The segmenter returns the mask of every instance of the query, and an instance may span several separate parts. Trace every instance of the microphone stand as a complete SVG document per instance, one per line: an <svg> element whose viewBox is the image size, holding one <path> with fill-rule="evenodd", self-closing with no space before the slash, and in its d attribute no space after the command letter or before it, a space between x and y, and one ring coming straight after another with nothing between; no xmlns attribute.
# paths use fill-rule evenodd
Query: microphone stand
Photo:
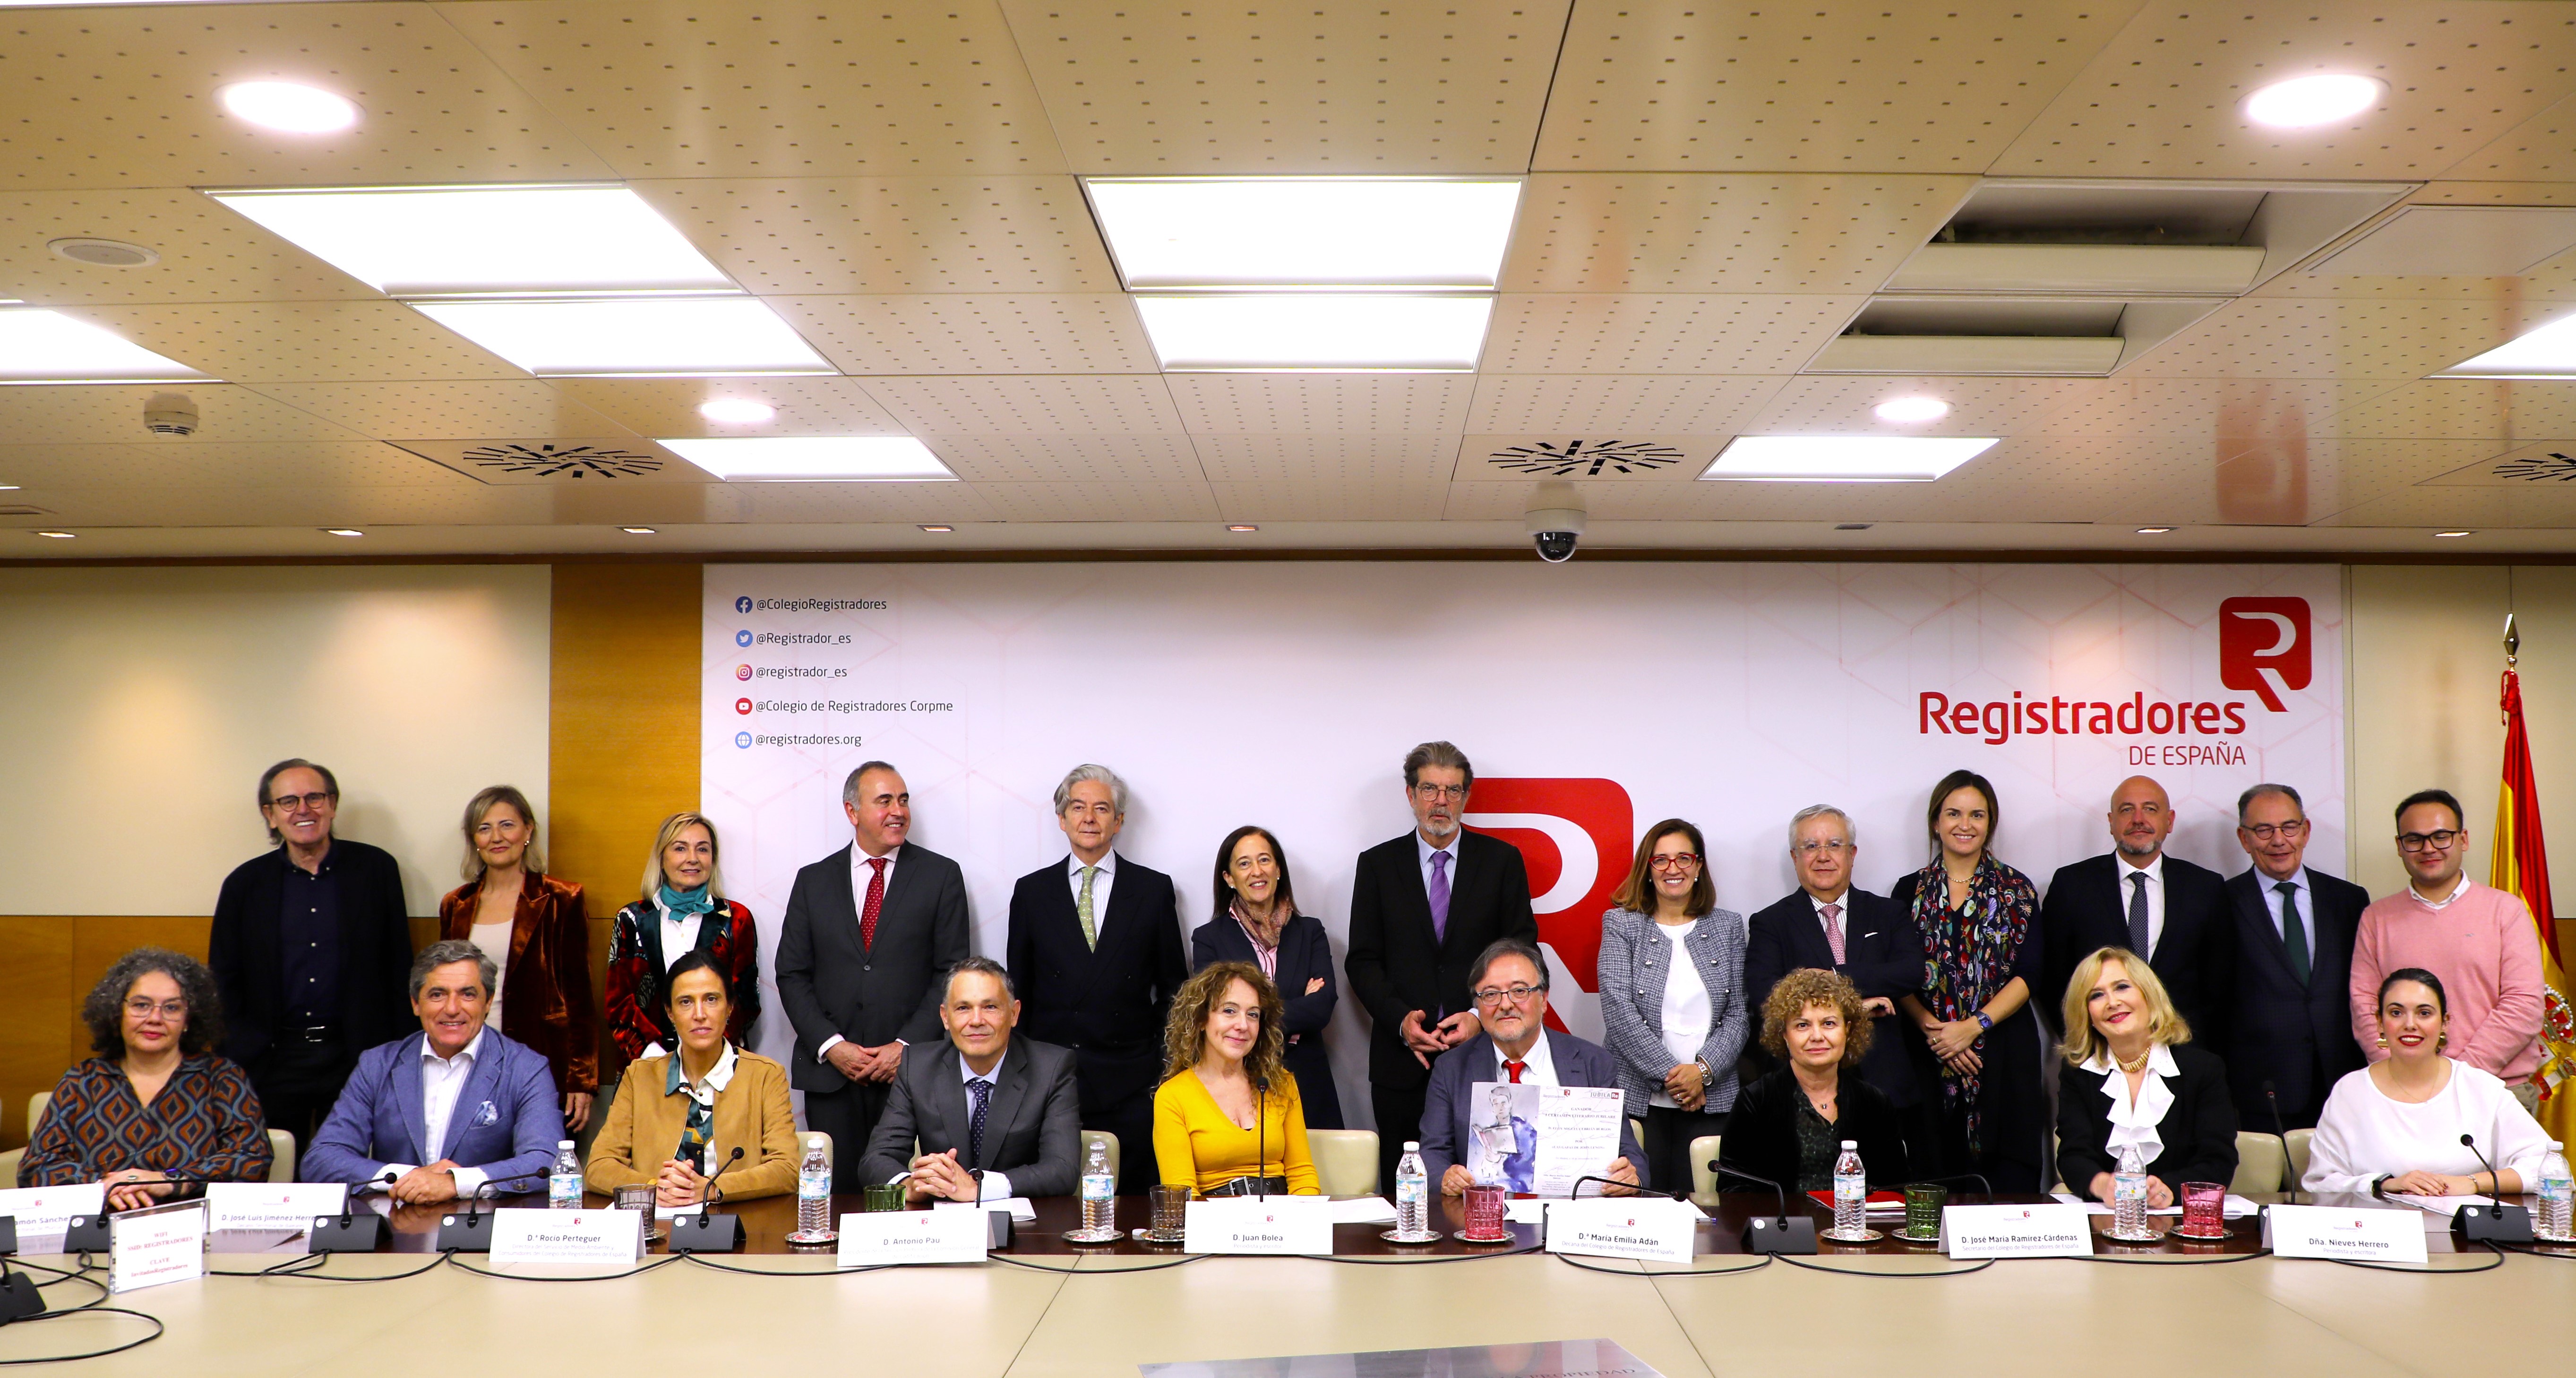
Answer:
<svg viewBox="0 0 2576 1378"><path fill-rule="evenodd" d="M1255 1077L1256 1095L1257 1167L1257 1197L1266 1203L1268 1179L1266 1149L1266 1093L1269 1084L1267 1077Z"/></svg>
<svg viewBox="0 0 2576 1378"><path fill-rule="evenodd" d="M2463 1205L2453 1216L2453 1229L2466 1242L2486 1242L2492 1244L2530 1244L2536 1241L2529 1209L2520 1205L2508 1205L2502 1202L2500 1173L2477 1146L2471 1133L2460 1134L2460 1142L2471 1150L2490 1174L2492 1204L2483 1210L2476 1204Z"/></svg>
<svg viewBox="0 0 2576 1378"><path fill-rule="evenodd" d="M988 1223L988 1251L1010 1248L1014 1241L1014 1222L1007 1204L997 1210L986 1203L984 1169L980 1167L967 1169L975 1184L976 1205L986 1211Z"/></svg>
<svg viewBox="0 0 2576 1378"><path fill-rule="evenodd" d="M2286 1137L2285 1121L2279 1106L2274 1081L2267 1079L2260 1084L2275 1123L2275 1136L2281 1144L2284 1152L2284 1181L2288 1196L2287 1204L2298 1205L2298 1177Z"/></svg>
<svg viewBox="0 0 2576 1378"><path fill-rule="evenodd" d="M698 1211L672 1217L666 1253L737 1252L743 1247L743 1230L738 1214L712 1214L712 1207L723 1196L716 1180L745 1156L745 1149L737 1144L728 1157L708 1179Z"/></svg>
<svg viewBox="0 0 2576 1378"><path fill-rule="evenodd" d="M1774 1189L1779 1209L1777 1217L1754 1217L1745 1228L1742 1243L1745 1253L1813 1255L1818 1252L1816 1223L1811 1214L1790 1215L1787 1210L1788 1192L1779 1182L1711 1160L1712 1172L1721 1177L1730 1176Z"/></svg>
<svg viewBox="0 0 2576 1378"><path fill-rule="evenodd" d="M489 1252L491 1247L491 1230L493 1218L480 1212L480 1203L487 1194L497 1198L502 1184L498 1180L488 1178L468 1194L469 1210L462 1216L447 1214L443 1216L435 1241L435 1251L443 1254L455 1252Z"/></svg>
<svg viewBox="0 0 2576 1378"><path fill-rule="evenodd" d="M339 1252L375 1252L383 1246L385 1235L385 1219L372 1211L360 1212L353 1209L360 1188L370 1186L391 1186L400 1175L387 1168L380 1176L349 1186L340 1215L316 1217L308 1233L308 1251L314 1254L327 1254Z"/></svg>

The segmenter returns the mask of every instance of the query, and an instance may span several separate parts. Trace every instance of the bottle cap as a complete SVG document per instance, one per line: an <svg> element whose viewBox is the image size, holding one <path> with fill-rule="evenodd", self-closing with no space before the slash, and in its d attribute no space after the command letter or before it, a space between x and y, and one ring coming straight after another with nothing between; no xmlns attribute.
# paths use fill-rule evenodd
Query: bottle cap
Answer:
<svg viewBox="0 0 2576 1378"><path fill-rule="evenodd" d="M558 1142L558 1150L569 1149L575 1147L575 1141L571 1140L563 1140Z"/></svg>
<svg viewBox="0 0 2576 1378"><path fill-rule="evenodd" d="M1419 1151L1419 1145L1418 1141L1405 1141L1404 1146L1404 1151L1410 1153Z"/></svg>
<svg viewBox="0 0 2576 1378"><path fill-rule="evenodd" d="M1856 1141L1846 1140L1841 1142L1841 1148L1844 1150L1857 1150L1857 1145Z"/></svg>

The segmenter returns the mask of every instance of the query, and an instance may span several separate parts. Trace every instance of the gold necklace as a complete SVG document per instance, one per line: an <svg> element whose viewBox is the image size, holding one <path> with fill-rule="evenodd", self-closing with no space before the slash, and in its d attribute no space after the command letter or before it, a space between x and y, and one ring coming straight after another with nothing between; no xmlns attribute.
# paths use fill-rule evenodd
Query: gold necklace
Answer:
<svg viewBox="0 0 2576 1378"><path fill-rule="evenodd" d="M2154 1049L2152 1043L2146 1052L2142 1053L2134 1063L2120 1059L2114 1054L2116 1065L2125 1073L2135 1073L2144 1069L2151 1059Z"/></svg>

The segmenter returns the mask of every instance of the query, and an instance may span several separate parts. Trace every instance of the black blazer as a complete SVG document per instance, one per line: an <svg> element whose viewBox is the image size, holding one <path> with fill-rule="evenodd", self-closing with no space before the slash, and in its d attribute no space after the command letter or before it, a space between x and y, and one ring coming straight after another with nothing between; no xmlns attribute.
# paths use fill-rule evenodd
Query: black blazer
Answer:
<svg viewBox="0 0 2576 1378"><path fill-rule="evenodd" d="M1006 962L1022 1005L1021 1034L1074 1050L1084 1111L1106 1110L1138 1096L1149 1097L1160 1080L1163 1042L1173 996L1188 975L1171 878L1119 855L1105 911L1095 913L1097 949L1085 944L1067 869L1069 857L1019 878L1009 905Z"/></svg>
<svg viewBox="0 0 2576 1378"><path fill-rule="evenodd" d="M386 851L363 843L334 838L326 860L340 887L340 1028L348 1066L365 1050L419 1029L408 998L408 972L413 952L398 862ZM218 986L226 1029L221 1053L255 1072L277 1029L291 1015L285 999L281 924L286 868L291 865L282 846L238 866L223 881L212 917L208 965Z"/></svg>
<svg viewBox="0 0 2576 1378"><path fill-rule="evenodd" d="M1422 1010L1427 1025L1472 1008L1467 976L1475 957L1492 942L1508 936L1535 945L1539 937L1522 856L1514 845L1462 828L1451 883L1452 901L1444 938L1434 936L1415 832L1365 850L1357 859L1345 970L1355 997L1372 1018L1370 1073L1372 1083L1394 1091L1410 1091L1427 1085L1430 1073L1404 1044L1398 1031L1407 1011Z"/></svg>
<svg viewBox="0 0 2576 1378"><path fill-rule="evenodd" d="M908 1049L892 1083L887 1104L869 1140L859 1173L862 1183L881 1184L908 1170L915 1151L928 1155L954 1149L964 1166L1008 1173L1013 1194L1032 1198L1073 1194L1079 1182L1080 1126L1074 1059L1067 1050L1015 1035L995 1072L980 1162L969 1161L970 1109L958 1050L945 1040Z"/></svg>
<svg viewBox="0 0 2576 1378"><path fill-rule="evenodd" d="M2153 953L2143 954L2198 1040L2210 1048L2228 1047L2227 1019L2232 1010L2237 927L2219 875L2166 853L2163 859L2164 922ZM2045 1020L2055 1028L2062 1012L2062 1000L2075 967L2098 947L2129 947L2127 896L2112 854L2102 854L2060 868L2052 879L2039 914L2043 935L2044 989L2033 993Z"/></svg>
<svg viewBox="0 0 2576 1378"><path fill-rule="evenodd" d="M1847 960L1837 968L1811 898L1803 889L1753 914L1749 920L1745 964L1745 997L1757 1020L1773 987L1790 971L1807 968L1840 970L1865 997L1895 998L1922 992L1926 974L1925 944L1908 908L1852 887L1843 897ZM1873 1039L1860 1064L1861 1077L1899 1107L1919 1105L1925 1093L1907 1039L1913 1028L1902 1012L1872 1017ZM1765 1065L1775 1069L1782 1065L1764 1052Z"/></svg>
<svg viewBox="0 0 2576 1378"><path fill-rule="evenodd" d="M1283 1053L1283 1064L1297 1079L1300 1100L1308 1128L1342 1128L1343 1121L1323 1034L1339 998L1328 936L1319 918L1302 913L1293 916L1282 929L1275 966L1276 982L1285 1006L1284 1031L1293 1041ZM1220 916L1194 930L1191 940L1191 970L1195 972L1219 961L1258 962L1251 941L1231 914ZM1322 978L1324 986L1310 995L1300 993L1312 979Z"/></svg>
<svg viewBox="0 0 2576 1378"><path fill-rule="evenodd" d="M2157 1126L2163 1149L2147 1166L2149 1175L2162 1180L2179 1197L2183 1182L2231 1183L2238 1163L2235 1143L2238 1121L2221 1059L2192 1043L2169 1046L2180 1075L2171 1089L2175 1099ZM2058 1175L2069 1191L2084 1197L2094 1175L2115 1171L2107 1145L2111 1097L2102 1074L2064 1063L2061 1057L2058 1115Z"/></svg>
<svg viewBox="0 0 2576 1378"><path fill-rule="evenodd" d="M791 888L774 961L779 998L796 1035L789 1067L795 1089L832 1093L852 1085L838 1070L819 1060L818 1047L834 1035L871 1048L896 1039L924 1045L946 1042L939 1014L938 976L969 955L968 916L962 873L954 861L908 841L896 852L872 947L863 947L852 883L850 846L799 870Z"/></svg>
<svg viewBox="0 0 2576 1378"><path fill-rule="evenodd" d="M2242 1122L2263 1131L2276 1127L2262 1085L2273 1083L2284 1128L2313 1128L2333 1085L2344 1075L2365 1066L2366 1058L2352 1035L2347 989L2359 918L2370 901L2366 891L2348 881L2310 869L2298 898L2309 940L2311 974L2304 987L2291 975L2285 943L2273 926L2265 895L2271 882L2252 869L2224 882L2235 924L2237 960L2226 1058L2229 1084Z"/></svg>
<svg viewBox="0 0 2576 1378"><path fill-rule="evenodd" d="M1758 1078L1739 1092L1722 1137L1719 1161L1722 1168L1745 1171L1776 1182L1791 1195L1815 1188L1799 1184L1798 1105L1806 1097L1790 1069L1784 1067ZM1837 1081L1837 1138L1856 1141L1872 1189L1908 1182L1915 1175L1894 1105L1846 1065ZM1720 1176L1719 1191L1768 1191L1746 1179Z"/></svg>

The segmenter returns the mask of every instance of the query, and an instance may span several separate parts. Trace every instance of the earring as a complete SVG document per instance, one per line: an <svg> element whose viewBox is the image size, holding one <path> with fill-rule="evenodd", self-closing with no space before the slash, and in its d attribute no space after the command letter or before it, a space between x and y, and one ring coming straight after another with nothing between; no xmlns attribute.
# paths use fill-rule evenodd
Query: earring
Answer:
<svg viewBox="0 0 2576 1378"><path fill-rule="evenodd" d="M2437 1036L2437 1049L2447 1046L2447 1031Z"/></svg>
<svg viewBox="0 0 2576 1378"><path fill-rule="evenodd" d="M2383 1033L2376 1038L2376 1046L2381 1049L2386 1049L2389 1045L2386 1037Z"/></svg>

